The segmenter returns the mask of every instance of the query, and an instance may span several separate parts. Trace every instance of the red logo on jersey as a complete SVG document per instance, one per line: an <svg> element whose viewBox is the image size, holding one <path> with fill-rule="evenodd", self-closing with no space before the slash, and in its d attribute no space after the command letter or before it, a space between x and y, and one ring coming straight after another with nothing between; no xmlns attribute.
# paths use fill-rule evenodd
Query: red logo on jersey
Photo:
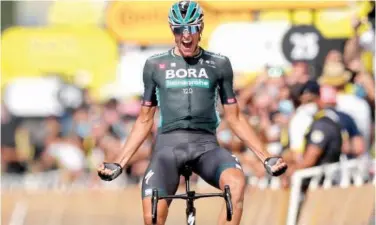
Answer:
<svg viewBox="0 0 376 225"><path fill-rule="evenodd" d="M148 101L144 101L144 105L149 106L153 105L152 104L152 102Z"/></svg>
<svg viewBox="0 0 376 225"><path fill-rule="evenodd" d="M235 98L230 98L226 101L229 103L235 103Z"/></svg>
<svg viewBox="0 0 376 225"><path fill-rule="evenodd" d="M159 64L159 68L161 69L165 69L166 67L166 65L164 64Z"/></svg>

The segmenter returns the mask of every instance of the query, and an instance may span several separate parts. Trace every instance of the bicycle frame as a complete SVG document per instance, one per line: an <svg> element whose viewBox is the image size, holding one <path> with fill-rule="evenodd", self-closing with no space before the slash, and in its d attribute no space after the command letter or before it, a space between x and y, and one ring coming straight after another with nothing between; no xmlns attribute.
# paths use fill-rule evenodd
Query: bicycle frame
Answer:
<svg viewBox="0 0 376 225"><path fill-rule="evenodd" d="M216 193L198 194L194 191L190 191L190 184L189 179L192 173L191 169L186 168L182 175L185 177L186 194L161 196L158 196L158 190L153 188L152 201L152 221L155 225L157 221L157 204L158 200L163 199L182 199L186 200L186 217L187 225L196 225L196 209L194 206L194 200L201 198L218 197L222 197L226 200L227 217L227 221L231 221L233 212L231 198L230 190L228 185L225 186L225 191L222 193Z"/></svg>

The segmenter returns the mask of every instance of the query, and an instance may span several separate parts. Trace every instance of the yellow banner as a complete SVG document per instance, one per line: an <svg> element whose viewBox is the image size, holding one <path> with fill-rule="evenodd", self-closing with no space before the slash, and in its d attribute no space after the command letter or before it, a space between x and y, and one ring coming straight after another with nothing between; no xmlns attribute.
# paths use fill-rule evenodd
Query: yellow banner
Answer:
<svg viewBox="0 0 376 225"><path fill-rule="evenodd" d="M252 1L232 1L224 0L220 1L200 0L198 3L209 10L222 11L220 12L233 11L256 10L264 10L279 9L277 10L286 9L318 9L322 8L343 7L348 6L348 1L314 1L310 0L292 1L277 1L279 0L269 1L254 0Z"/></svg>
<svg viewBox="0 0 376 225"><path fill-rule="evenodd" d="M116 73L116 67L118 60L118 52L116 43L106 32L99 28L90 28L82 27L78 28L60 27L30 28L16 27L5 31L2 37L2 56L1 60L2 64L2 85L13 78L21 76L37 76L47 74L57 74L73 78L77 74L85 74L86 78L89 82L89 87L99 87L104 84L115 80Z"/></svg>
<svg viewBox="0 0 376 225"><path fill-rule="evenodd" d="M365 1L361 2L354 3L351 7L339 9L328 9L318 10L315 14L314 18L316 18L314 22L317 28L320 30L324 37L329 38L346 38L350 37L355 34L351 24L353 19L354 15L356 15L361 18L365 18L370 9L370 3ZM365 29L369 26L367 24L362 24L361 28Z"/></svg>
<svg viewBox="0 0 376 225"><path fill-rule="evenodd" d="M120 41L126 41L146 45L157 43L167 44L172 42L173 40L171 32L169 28L167 20L168 10L171 5L171 2L124 2L116 1L109 4L106 14L106 23L108 28L115 37Z"/></svg>
<svg viewBox="0 0 376 225"><path fill-rule="evenodd" d="M159 44L170 44L174 43L174 39L168 24L168 12L173 2L169 1L157 2L152 1L130 2L125 1L123 2L111 2L106 13L106 23L107 27L117 40L130 42L142 45ZM211 32L220 24L225 22L240 21L249 21L252 19L252 15L247 12L232 12L219 14L215 12L209 11L204 9L205 17L205 26L203 36L203 42L205 43Z"/></svg>
<svg viewBox="0 0 376 225"><path fill-rule="evenodd" d="M295 24L315 24L325 37L330 38L344 38L352 35L350 23L351 15L356 14L363 15L368 3L364 2L332 1L313 1L309 0L295 1L232 1L224 0L220 1L198 0L205 13L205 28L203 36L203 43L207 43L207 38L216 27L221 23L250 21L254 18L252 11L260 11L260 20L273 20L277 18L290 20ZM121 41L132 42L136 44L146 45L157 44L169 44L173 43L173 38L167 22L168 11L174 1L118 1L109 3L106 13L106 21L107 27L117 40ZM309 11L314 8L318 11Z"/></svg>
<svg viewBox="0 0 376 225"><path fill-rule="evenodd" d="M100 25L103 21L104 11L106 2L102 1L51 1L51 4L49 8L48 13L47 19L50 24L62 25L61 24L73 26L84 25Z"/></svg>

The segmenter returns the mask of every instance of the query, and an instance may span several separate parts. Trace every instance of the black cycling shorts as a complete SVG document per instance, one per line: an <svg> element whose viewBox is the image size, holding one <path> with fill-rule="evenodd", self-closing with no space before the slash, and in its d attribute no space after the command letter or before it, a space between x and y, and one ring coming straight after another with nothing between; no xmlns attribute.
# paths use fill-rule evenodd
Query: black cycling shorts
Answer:
<svg viewBox="0 0 376 225"><path fill-rule="evenodd" d="M221 173L228 168L237 168L241 170L241 166L237 158L228 151L220 147L217 141L216 136L202 131L181 130L177 130L164 134L158 134L152 157L149 166L145 173L142 183L142 198L151 196L153 188L157 188L160 196L171 195L175 194L179 185L181 169L187 164L191 167L193 172L197 174L208 183L214 187L219 188L219 181Z"/></svg>

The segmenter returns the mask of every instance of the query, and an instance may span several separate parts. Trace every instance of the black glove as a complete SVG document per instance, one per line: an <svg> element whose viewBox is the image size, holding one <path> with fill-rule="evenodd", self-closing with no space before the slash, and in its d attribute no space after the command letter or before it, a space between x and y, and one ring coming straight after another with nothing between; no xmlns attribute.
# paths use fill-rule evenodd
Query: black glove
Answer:
<svg viewBox="0 0 376 225"><path fill-rule="evenodd" d="M270 175L275 176L279 176L281 175L287 170L288 166L286 165L278 170L274 172L272 172L272 166L276 165L278 160L282 158L280 157L268 157L264 162L264 166L266 170Z"/></svg>
<svg viewBox="0 0 376 225"><path fill-rule="evenodd" d="M122 172L122 168L120 164L116 163L103 163L106 170L107 169L108 169L112 171L112 173L111 175L103 174L99 171L98 170L98 175L102 180L107 181L111 181L117 178Z"/></svg>

